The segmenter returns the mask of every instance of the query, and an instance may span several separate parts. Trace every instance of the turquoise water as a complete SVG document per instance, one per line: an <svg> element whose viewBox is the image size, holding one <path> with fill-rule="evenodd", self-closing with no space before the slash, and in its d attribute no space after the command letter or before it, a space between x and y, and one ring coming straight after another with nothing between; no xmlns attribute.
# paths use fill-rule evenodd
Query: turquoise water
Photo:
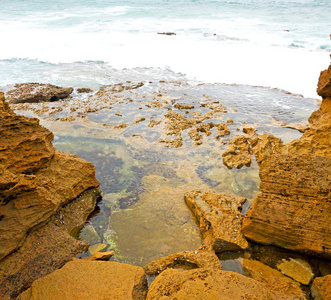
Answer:
<svg viewBox="0 0 331 300"><path fill-rule="evenodd" d="M331 32L331 2L327 0L274 0L194 1L190 0L168 1L137 0L133 1L40 1L15 1L1 1L0 20L1 39L0 62L0 86L12 83L31 81L48 82L61 85L78 87L82 86L97 87L101 85L125 80L186 79L194 81L232 83L267 86L284 89L311 97L316 97L315 89L319 72L329 64L329 51L331 47L329 36ZM157 34L170 31L177 34L171 36Z"/></svg>

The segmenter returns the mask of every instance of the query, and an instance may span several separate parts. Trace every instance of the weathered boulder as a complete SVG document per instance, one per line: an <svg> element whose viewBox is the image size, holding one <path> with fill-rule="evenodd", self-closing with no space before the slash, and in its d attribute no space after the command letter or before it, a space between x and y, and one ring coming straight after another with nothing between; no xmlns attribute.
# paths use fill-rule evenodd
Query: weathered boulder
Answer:
<svg viewBox="0 0 331 300"><path fill-rule="evenodd" d="M224 151L222 155L223 157L223 161L224 165L230 169L234 168L238 168L239 169L244 166L250 166L251 162L251 157L252 151L251 147L249 143L249 138L248 138L244 136L237 136L229 142L229 147Z"/></svg>
<svg viewBox="0 0 331 300"><path fill-rule="evenodd" d="M94 165L74 155L59 152L52 145L53 134L49 130L39 125L38 119L31 119L17 115L11 110L5 101L4 95L0 93L0 155L0 262L1 283L21 273L24 280L17 280L10 287L10 291L15 286L18 290L31 284L31 278L27 279L28 275L34 272L34 276L42 276L37 263L32 262L34 256L26 257L32 248L39 255L43 255L48 242L54 249L52 253L57 249L61 252L61 247L54 247L53 235L57 230L48 229L49 235L38 232L47 223L51 223L58 217L54 216L67 206L80 195L86 196L90 188L94 189L93 193L85 205L76 204L80 209L81 215L76 217L76 222L71 222L69 227L63 228L62 232L64 240L70 240L69 232L76 226L81 225L93 209L96 198L100 196L100 191L96 189L100 185L95 176ZM77 254L77 250L84 251L86 247L85 243L68 242L70 256ZM0 283L0 296L8 292L8 286ZM29 237L34 235L33 240L37 240L43 236L42 240L43 244L34 244ZM60 259L55 263L59 266L65 262ZM23 265L25 270L17 271ZM9 258L15 256L16 260ZM67 255L62 253L63 258ZM59 234L58 239L62 241Z"/></svg>
<svg viewBox="0 0 331 300"><path fill-rule="evenodd" d="M322 104L319 110L313 113L309 119L310 127L299 140L294 141L287 145L276 144L264 148L264 153L260 152L257 158L260 168L260 193L253 202L244 220L242 229L244 234L247 238L263 244L269 244L318 256L331 257L331 225L330 221L331 201L331 100L328 87L331 81L330 69L321 73L318 91L323 98Z"/></svg>
<svg viewBox="0 0 331 300"><path fill-rule="evenodd" d="M312 299L319 300L324 300L331 299L331 275L327 275L327 276L315 278L311 287L311 291Z"/></svg>
<svg viewBox="0 0 331 300"><path fill-rule="evenodd" d="M33 83L24 83L20 84L15 84L15 89L11 90L6 93L6 97L9 102L14 104L19 103L28 103L49 102L56 101L60 99L67 98L72 93L73 89L72 87L67 88L63 87L56 86L51 84Z"/></svg>
<svg viewBox="0 0 331 300"><path fill-rule="evenodd" d="M230 271L224 271L217 269L199 269L184 271L180 270L168 269L159 275L158 275L151 285L147 295L147 300L160 299L167 300L165 299L189 300L193 299L198 300L206 300L210 299L217 300L225 300L254 299L258 300L263 299L273 299L271 295L264 285L252 279Z"/></svg>
<svg viewBox="0 0 331 300"><path fill-rule="evenodd" d="M182 252L159 258L147 264L144 268L146 275L156 275L162 272L167 269L172 268L186 268L190 269L201 268L208 268L221 269L220 261L216 255L214 251L210 251L207 247L201 246L198 250L194 251L186 251Z"/></svg>
<svg viewBox="0 0 331 300"><path fill-rule="evenodd" d="M246 275L256 280L262 284L268 289L275 299L282 300L289 299L306 299L304 293L294 281L289 278L285 276L280 272L265 265L260 262L254 260L244 259L243 262L243 268Z"/></svg>
<svg viewBox="0 0 331 300"><path fill-rule="evenodd" d="M247 200L244 198L236 197L224 194L217 194L210 192L205 192L198 190L194 190L194 191L186 193L184 197L186 203L194 215L199 225L204 242L204 244L210 246L214 251L219 252L234 250L240 250L248 248L248 243L241 232L241 225L243 216L240 212L242 204Z"/></svg>
<svg viewBox="0 0 331 300"><path fill-rule="evenodd" d="M35 281L30 288L20 295L18 299L22 300L39 299L95 299L142 300L146 298L147 290L147 284L146 275L141 267L114 262L76 260L67 263L64 267L46 276Z"/></svg>

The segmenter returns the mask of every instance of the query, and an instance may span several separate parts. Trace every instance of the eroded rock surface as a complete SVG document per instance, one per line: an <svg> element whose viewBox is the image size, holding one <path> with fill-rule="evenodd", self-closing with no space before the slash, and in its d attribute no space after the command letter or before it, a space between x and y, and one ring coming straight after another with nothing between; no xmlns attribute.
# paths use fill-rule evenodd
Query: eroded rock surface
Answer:
<svg viewBox="0 0 331 300"><path fill-rule="evenodd" d="M186 193L184 197L186 203L196 218L200 228L202 236L206 245L211 246L214 251L219 252L234 250L240 250L248 248L248 243L241 232L241 225L243 216L240 212L241 206L246 200L245 198L236 197L223 194L217 194L210 192L203 192L199 190L196 190L191 192Z"/></svg>
<svg viewBox="0 0 331 300"><path fill-rule="evenodd" d="M247 299L255 300L266 299L273 299L271 295L264 285L250 278L244 276L237 273L215 269L198 269L185 271L169 269L160 274L152 283L147 296L147 300L158 299L197 300L206 300L211 299L215 300L220 299L232 300Z"/></svg>
<svg viewBox="0 0 331 300"><path fill-rule="evenodd" d="M94 165L74 155L59 152L52 145L53 134L45 128L39 125L39 121L14 114L5 101L4 95L0 92L0 132L1 136L0 145L0 234L0 265L1 281L16 277L7 270L13 270L21 263L13 261L14 265L9 264L11 254L17 257L19 251L28 241L30 235L37 233L39 229L51 220L56 219L55 215L66 205L91 188L98 188L99 184L95 177ZM70 240L68 231L81 224L93 208L96 199L101 193L95 189L96 196L92 202L80 207L82 215L78 217L79 221L76 225L72 224L67 228L62 230L66 233L65 239ZM87 245L79 243L75 246L69 243L72 253L77 252L74 248L79 248L81 252ZM34 244L35 253L42 255L37 249L44 249L45 245ZM53 244L51 233L48 240L44 237L43 242ZM0 284L0 295L3 295L6 285ZM30 268L19 271L18 273L31 273ZM26 286L30 280L25 278L21 283ZM33 268L34 264L30 261L29 267ZM26 256L22 254L18 260ZM23 288L18 285L17 289ZM38 273L35 268L33 272Z"/></svg>
<svg viewBox="0 0 331 300"><path fill-rule="evenodd" d="M21 300L40 299L96 299L141 300L145 299L147 292L147 284L146 275L141 267L114 262L76 260L66 264L63 268L35 281L30 288L17 298Z"/></svg>
<svg viewBox="0 0 331 300"><path fill-rule="evenodd" d="M162 272L167 269L172 268L189 268L193 269L198 268L208 268L221 269L221 265L219 260L213 251L208 250L204 245L195 251L186 251L163 257L162 257L151 262L144 267L145 273L148 275L156 275Z"/></svg>
<svg viewBox="0 0 331 300"><path fill-rule="evenodd" d="M331 299L331 275L327 275L327 276L315 278L311 287L311 290L312 298L316 300L324 300Z"/></svg>
<svg viewBox="0 0 331 300"><path fill-rule="evenodd" d="M50 84L34 83L23 83L21 84L15 84L15 89L11 90L6 93L7 100L11 103L17 104L18 103L31 103L46 102L50 102L69 97L73 90L70 86L69 88L61 87Z"/></svg>
<svg viewBox="0 0 331 300"><path fill-rule="evenodd" d="M318 93L324 98L319 110L313 113L309 119L310 127L299 140L294 141L287 145L281 145L264 148L264 153L257 157L260 167L260 175L261 181L260 188L261 192L254 201L243 222L243 233L247 238L263 244L270 244L289 249L326 257L331 257L331 224L330 220L331 202L331 92L330 88L331 82L331 74L330 69L321 73L318 89Z"/></svg>

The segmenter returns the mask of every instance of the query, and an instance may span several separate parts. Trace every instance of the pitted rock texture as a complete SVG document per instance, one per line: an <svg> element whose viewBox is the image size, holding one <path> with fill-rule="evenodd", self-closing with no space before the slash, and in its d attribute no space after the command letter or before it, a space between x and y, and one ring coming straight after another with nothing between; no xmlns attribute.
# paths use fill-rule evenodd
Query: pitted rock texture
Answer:
<svg viewBox="0 0 331 300"><path fill-rule="evenodd" d="M194 191L186 193L184 197L186 203L194 215L199 225L204 242L204 244L211 247L216 252L220 252L247 249L249 244L241 232L241 225L243 216L240 212L242 204L247 200L244 198L236 197L223 194L217 194L210 192L205 192L198 190L194 190Z"/></svg>
<svg viewBox="0 0 331 300"><path fill-rule="evenodd" d="M152 283L147 296L147 300L171 299L184 300L235 300L248 299L255 300L266 299L264 300L274 299L265 286L257 281L234 272L224 271L217 269L198 269L185 271L169 269L160 274Z"/></svg>
<svg viewBox="0 0 331 300"><path fill-rule="evenodd" d="M144 266L145 273L148 275L157 275L167 269L175 268L186 268L190 269L201 268L208 268L221 269L220 261L214 252L208 249L208 247L202 246L196 251L186 251L174 254L168 256L162 257L151 262Z"/></svg>
<svg viewBox="0 0 331 300"><path fill-rule="evenodd" d="M89 189L98 188L99 184L95 177L95 170L92 164L74 155L59 152L52 145L53 134L49 130L39 125L39 120L16 115L9 107L5 100L3 93L0 93L0 131L1 137L0 146L0 261L1 279L6 281L7 277L14 277L7 272L4 266L12 255L17 255L19 249L23 248L30 235L36 232L52 219L65 206ZM78 223L70 227L80 225L86 218L88 213L94 207L91 203L85 207L81 207L83 218L79 217ZM22 274L31 272L36 265L32 262L30 267L20 271ZM82 251L86 248L85 244L79 243L75 246ZM49 241L45 237L44 242L54 243L50 234ZM46 246L34 244L35 252L39 253L36 248ZM28 285L28 280L24 279L22 285ZM12 264L8 269L15 269ZM4 292L1 287L0 295ZM96 190L97 195L101 193ZM63 231L72 230L68 228ZM73 246L72 251L76 251Z"/></svg>
<svg viewBox="0 0 331 300"><path fill-rule="evenodd" d="M331 74L330 69L321 73L318 91L323 98L320 109L312 114L309 119L310 129L304 132L301 138L286 145L279 143L264 148L258 152L257 159L259 163L261 183L260 188L261 192L254 201L244 220L242 229L244 234L247 238L260 243L273 245L318 256L331 257L331 224L330 220L331 204L331 101L329 87L331 83Z"/></svg>
<svg viewBox="0 0 331 300"><path fill-rule="evenodd" d="M317 300L324 300L331 299L331 275L327 275L327 276L315 278L311 287L311 291L312 299Z"/></svg>
<svg viewBox="0 0 331 300"><path fill-rule="evenodd" d="M142 300L146 298L147 290L147 282L145 273L141 267L114 262L75 260L66 264L64 267L34 282L30 288L18 297L19 300L46 299L79 299L83 300L94 299Z"/></svg>
<svg viewBox="0 0 331 300"><path fill-rule="evenodd" d="M57 101L61 99L67 98L73 92L73 88L69 87L70 88L61 87L50 84L36 83L23 83L21 84L15 84L15 89L11 90L6 93L6 97L9 102L14 104L21 103L29 103L48 102Z"/></svg>

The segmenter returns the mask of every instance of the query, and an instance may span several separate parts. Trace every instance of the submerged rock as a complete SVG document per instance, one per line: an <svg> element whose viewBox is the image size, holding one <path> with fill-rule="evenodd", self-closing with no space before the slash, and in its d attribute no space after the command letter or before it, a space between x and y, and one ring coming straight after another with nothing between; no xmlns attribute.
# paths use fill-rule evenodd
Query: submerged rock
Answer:
<svg viewBox="0 0 331 300"><path fill-rule="evenodd" d="M259 163L261 180L260 189L261 193L255 199L243 222L242 230L246 238L265 244L271 244L288 249L325 257L331 257L331 225L330 221L331 201L331 94L329 87L331 83L330 69L321 73L318 91L323 98L320 109L312 114L309 119L310 127L299 140L294 141L287 145L281 145L274 147L264 148L264 153L256 158Z"/></svg>
<svg viewBox="0 0 331 300"><path fill-rule="evenodd" d="M241 231L242 214L240 212L241 206L247 199L221 194L220 195L209 192L203 192L199 190L196 190L191 192L186 193L184 197L186 203L196 218L200 228L202 236L206 245L211 246L214 251L221 252L232 250L240 250L248 248L248 243L242 234Z"/></svg>
<svg viewBox="0 0 331 300"><path fill-rule="evenodd" d="M67 98L73 92L73 88L69 87L70 88L61 87L50 84L34 83L24 83L22 84L15 84L15 89L11 90L6 93L6 96L9 102L14 104L21 103L30 103L47 102L58 101L56 100Z"/></svg>
<svg viewBox="0 0 331 300"><path fill-rule="evenodd" d="M146 275L141 267L112 262L76 260L66 264L63 268L35 281L30 288L18 297L19 300L40 299L97 299L142 300L146 298L147 290L147 284Z"/></svg>
<svg viewBox="0 0 331 300"><path fill-rule="evenodd" d="M224 271L217 269L198 269L185 271L181 270L168 269L160 274L152 283L148 292L147 300L159 299L196 300L206 300L211 299L216 300L229 299L233 300L246 299L256 300L265 299L273 299L268 290L260 283L252 279L230 271Z"/></svg>

